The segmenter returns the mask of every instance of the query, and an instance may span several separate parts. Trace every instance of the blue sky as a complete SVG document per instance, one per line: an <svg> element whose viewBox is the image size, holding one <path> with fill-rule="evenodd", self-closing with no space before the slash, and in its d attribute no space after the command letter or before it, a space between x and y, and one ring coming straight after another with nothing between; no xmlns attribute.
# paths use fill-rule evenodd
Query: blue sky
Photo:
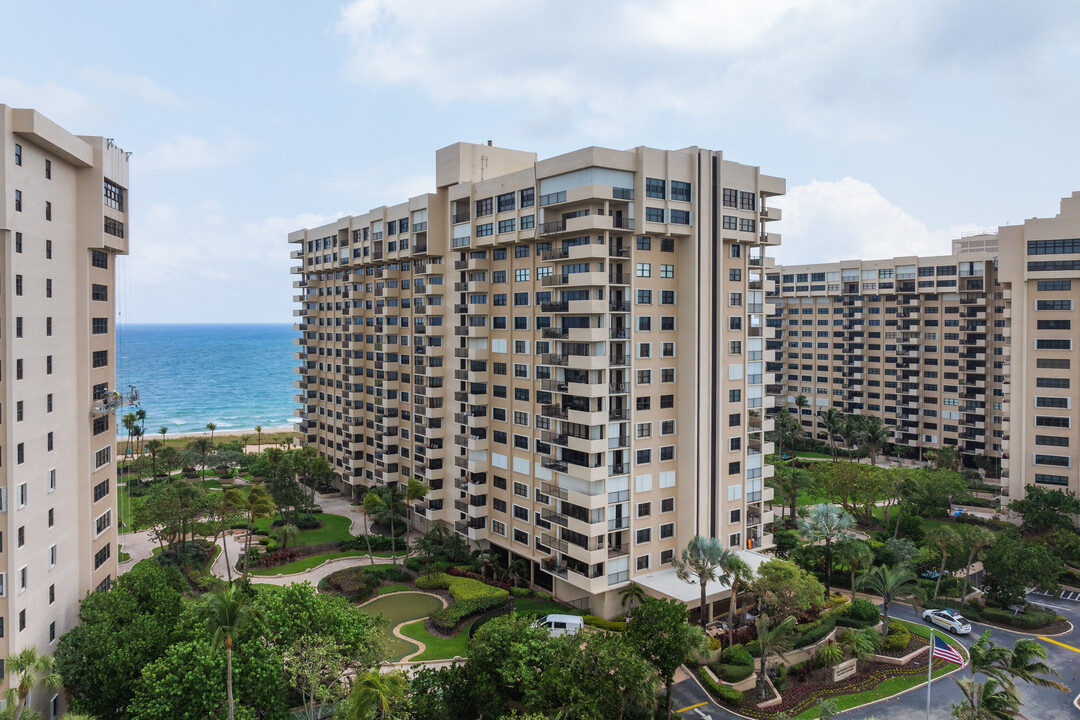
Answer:
<svg viewBox="0 0 1080 720"><path fill-rule="evenodd" d="M0 49L0 103L37 108L73 132L109 136L132 154L132 253L119 270L121 322L290 322L293 304L286 233L431 189L435 149L461 139L531 150L545 157L588 145L680 147L699 144L789 180L779 260L791 262L948 251L948 240L961 232L1056 213L1059 198L1080 188L1080 8L1073 2L779 0L755 3L714 0L524 3L487 1L358 0L351 3L301 2L7 2L0 7L6 30Z"/></svg>

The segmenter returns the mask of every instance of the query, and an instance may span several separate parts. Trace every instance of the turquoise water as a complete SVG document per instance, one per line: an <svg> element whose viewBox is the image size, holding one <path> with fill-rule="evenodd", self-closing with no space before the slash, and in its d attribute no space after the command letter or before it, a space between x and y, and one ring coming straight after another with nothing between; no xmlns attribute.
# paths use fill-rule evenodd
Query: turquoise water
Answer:
<svg viewBox="0 0 1080 720"><path fill-rule="evenodd" d="M265 428L286 426L293 422L293 372L294 332L290 324L230 325L166 325L130 324L117 327L117 388L125 391L130 384L139 389L142 407L147 413L146 427L148 434L155 433L161 425L168 426L170 434L199 431L213 421L219 431L248 429L260 424Z"/></svg>

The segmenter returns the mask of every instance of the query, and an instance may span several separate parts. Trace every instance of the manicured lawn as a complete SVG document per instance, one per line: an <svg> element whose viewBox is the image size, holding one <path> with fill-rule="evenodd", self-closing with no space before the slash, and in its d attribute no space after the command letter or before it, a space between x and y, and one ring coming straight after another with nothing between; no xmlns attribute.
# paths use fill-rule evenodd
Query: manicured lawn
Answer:
<svg viewBox="0 0 1080 720"><path fill-rule="evenodd" d="M390 584L378 589L376 595L383 595L398 592L411 590L410 586L402 584Z"/></svg>
<svg viewBox="0 0 1080 720"><path fill-rule="evenodd" d="M257 568L250 570L251 574L257 576L274 576L278 574L289 574L301 572L314 568L328 560L345 557L367 557L366 552L358 551L341 551L343 552L326 553L307 557L285 565L268 568Z"/></svg>
<svg viewBox="0 0 1080 720"><path fill-rule="evenodd" d="M955 527L955 523L947 520L924 518L921 525L924 532L934 528L942 527L947 525ZM884 509L881 507L875 507L873 511L874 515L880 523L884 523ZM892 523L896 523L896 507L891 508L891 514L890 518Z"/></svg>
<svg viewBox="0 0 1080 720"><path fill-rule="evenodd" d="M131 558L130 554L126 553L121 547L118 552L119 558L119 562L125 562L130 560Z"/></svg>
<svg viewBox="0 0 1080 720"><path fill-rule="evenodd" d="M796 458L819 459L824 459L831 460L832 456L827 453L822 453L807 451L800 451L795 454Z"/></svg>
<svg viewBox="0 0 1080 720"><path fill-rule="evenodd" d="M301 530L296 541L291 541L291 544L311 545L330 542L337 542L351 540L353 536L350 531L351 519L344 516L321 513L315 513L314 517L324 523L320 528L308 530ZM254 524L254 532L257 534L270 535L271 518L258 519Z"/></svg>
<svg viewBox="0 0 1080 720"><path fill-rule="evenodd" d="M916 675L891 678L882 682L873 689L857 694L834 696L838 707L841 711L888 697L925 683L925 666L924 671ZM899 623L908 628L912 633L928 639L930 635L930 626L893 619L889 623ZM941 633L934 633L941 637L952 647L966 657L966 651L960 643ZM937 678L957 668L954 663L946 663L944 667L933 671L932 676ZM820 713L816 707L799 714L796 718L807 719L818 718Z"/></svg>
<svg viewBox="0 0 1080 720"><path fill-rule="evenodd" d="M552 600L530 599L520 599L515 601L513 605L515 612L533 612L541 615L552 614L569 614L573 615L584 614L584 612L568 606L562 603Z"/></svg>
<svg viewBox="0 0 1080 720"><path fill-rule="evenodd" d="M423 653L411 659L411 661L429 661L449 659L456 657L466 657L469 638L467 625L453 638L444 638L436 637L427 632L424 626L424 619L404 626L399 630L405 636L425 644L425 649Z"/></svg>

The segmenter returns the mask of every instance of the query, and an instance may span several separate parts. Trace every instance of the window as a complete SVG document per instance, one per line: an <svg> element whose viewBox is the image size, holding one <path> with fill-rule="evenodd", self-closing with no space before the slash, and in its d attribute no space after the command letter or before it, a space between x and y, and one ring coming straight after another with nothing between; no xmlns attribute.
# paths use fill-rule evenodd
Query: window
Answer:
<svg viewBox="0 0 1080 720"><path fill-rule="evenodd" d="M53 371L53 355L46 355L46 374L51 375Z"/></svg>
<svg viewBox="0 0 1080 720"><path fill-rule="evenodd" d="M525 282L529 281L530 273L530 268L519 268L515 270L515 282Z"/></svg>
<svg viewBox="0 0 1080 720"><path fill-rule="evenodd" d="M651 449L641 449L636 451L636 463L639 465L647 464L651 463Z"/></svg>
<svg viewBox="0 0 1080 720"><path fill-rule="evenodd" d="M674 278L674 266L671 264L660 264L660 278Z"/></svg>
<svg viewBox="0 0 1080 720"><path fill-rule="evenodd" d="M493 198L486 198L475 202L476 213L475 211L476 218L492 214L494 205L493 204Z"/></svg>
<svg viewBox="0 0 1080 720"><path fill-rule="evenodd" d="M16 448L17 452L17 464L22 464L25 460L25 456L24 443L18 443Z"/></svg>
<svg viewBox="0 0 1080 720"><path fill-rule="evenodd" d="M1080 239L1057 239L1053 240L1048 240L1028 241L1027 246L1027 255L1033 255L1058 254L1076 254L1080 253Z"/></svg>
<svg viewBox="0 0 1080 720"><path fill-rule="evenodd" d="M91 250L91 263L93 268L108 269L109 265L108 260L108 254L102 251L96 250Z"/></svg>
<svg viewBox="0 0 1080 720"><path fill-rule="evenodd" d="M104 220L104 232L119 238L124 238L125 236L124 224L121 222L105 215Z"/></svg>
<svg viewBox="0 0 1080 720"><path fill-rule="evenodd" d="M124 213L124 196L125 192L123 188L108 179L104 179L103 193L105 205Z"/></svg>
<svg viewBox="0 0 1080 720"><path fill-rule="evenodd" d="M16 143L14 147L14 157L16 166L22 166L22 147L20 144Z"/></svg>
<svg viewBox="0 0 1080 720"><path fill-rule="evenodd" d="M44 167L45 175L46 179L51 179L51 160L46 157Z"/></svg>
<svg viewBox="0 0 1080 720"><path fill-rule="evenodd" d="M497 196L496 201L497 207L497 211L501 213L502 212L510 211L515 209L515 194L512 192Z"/></svg>
<svg viewBox="0 0 1080 720"><path fill-rule="evenodd" d="M491 236L494 232L493 223L487 223L485 224L481 224L476 226L476 237L482 237Z"/></svg>
<svg viewBox="0 0 1080 720"><path fill-rule="evenodd" d="M529 544L529 535L525 531L515 528L513 531L513 538L515 542L528 546Z"/></svg>
<svg viewBox="0 0 1080 720"><path fill-rule="evenodd" d="M1072 311L1072 300L1037 300L1035 309L1038 311L1046 310L1050 311L1057 310L1061 310Z"/></svg>
<svg viewBox="0 0 1080 720"><path fill-rule="evenodd" d="M46 317L46 337L52 336L52 323L53 317Z"/></svg>
<svg viewBox="0 0 1080 720"><path fill-rule="evenodd" d="M15 332L16 338L23 338L23 317L19 316L20 317L16 317L16 325Z"/></svg>
<svg viewBox="0 0 1080 720"><path fill-rule="evenodd" d="M735 216L723 215L722 218L722 225L723 229L728 230L733 230L737 229L738 225L738 220Z"/></svg>
<svg viewBox="0 0 1080 720"><path fill-rule="evenodd" d="M92 334L98 335L99 334L108 334L108 318L104 317L96 317L92 319Z"/></svg>
<svg viewBox="0 0 1080 720"><path fill-rule="evenodd" d="M15 232L15 253L22 253L22 237L23 237L21 232Z"/></svg>
<svg viewBox="0 0 1080 720"><path fill-rule="evenodd" d="M97 301L108 301L108 286L104 285L94 284L92 286L92 300Z"/></svg>
<svg viewBox="0 0 1080 720"><path fill-rule="evenodd" d="M658 208L646 207L646 221L651 222L664 223L664 208Z"/></svg>
<svg viewBox="0 0 1080 720"><path fill-rule="evenodd" d="M738 230L741 232L754 232L756 227L756 221L753 219L739 218L738 223Z"/></svg>
<svg viewBox="0 0 1080 720"><path fill-rule="evenodd" d="M691 202L692 197L691 184L689 183L671 180L670 185L670 199L674 201L687 202Z"/></svg>
<svg viewBox="0 0 1080 720"><path fill-rule="evenodd" d="M646 236L636 236L636 245L638 250L647 251L651 250L651 239Z"/></svg>
<svg viewBox="0 0 1080 720"><path fill-rule="evenodd" d="M20 274L16 274L15 279L15 296L23 296L23 276Z"/></svg>
<svg viewBox="0 0 1080 720"><path fill-rule="evenodd" d="M515 231L515 219L511 218L506 220L500 220L498 223L498 233L507 233Z"/></svg>
<svg viewBox="0 0 1080 720"><path fill-rule="evenodd" d="M674 537L675 532L674 523L668 523L660 526L660 539L666 539Z"/></svg>
<svg viewBox="0 0 1080 720"><path fill-rule="evenodd" d="M46 278L46 298L53 298L53 287L51 278Z"/></svg>
<svg viewBox="0 0 1080 720"><path fill-rule="evenodd" d="M650 178L646 178L646 197L664 199L665 197L665 181L662 179Z"/></svg>
<svg viewBox="0 0 1080 720"><path fill-rule="evenodd" d="M48 510L48 517L47 522L49 528L54 527L55 523L55 511L53 507Z"/></svg>
<svg viewBox="0 0 1080 720"><path fill-rule="evenodd" d="M646 278L651 277L651 263L636 263L636 273L637 277L641 277Z"/></svg>
<svg viewBox="0 0 1080 720"><path fill-rule="evenodd" d="M15 191L15 212L22 212L22 191L17 189Z"/></svg>
<svg viewBox="0 0 1080 720"><path fill-rule="evenodd" d="M28 589L28 566L23 566L18 570L19 584L19 592L22 592ZM22 610L20 620L20 630L25 629L25 622L23 618L25 611Z"/></svg>
<svg viewBox="0 0 1080 720"><path fill-rule="evenodd" d="M111 447L107 446L95 452L95 465L94 469L97 470L111 462Z"/></svg>
<svg viewBox="0 0 1080 720"><path fill-rule="evenodd" d="M45 243L45 253L46 259L52 259L52 240L47 239ZM19 251L21 252L21 247Z"/></svg>
<svg viewBox="0 0 1080 720"><path fill-rule="evenodd" d="M94 561L94 568L95 570L101 567L109 559L111 554L110 545L107 544L95 554Z"/></svg>
<svg viewBox="0 0 1080 720"><path fill-rule="evenodd" d="M743 210L750 210L752 211L757 209L756 202L756 195L751 192L740 191L739 196L739 208Z"/></svg>
<svg viewBox="0 0 1080 720"><path fill-rule="evenodd" d="M690 225L691 220L690 212L685 210L671 209L669 212L669 219L672 224Z"/></svg>
<svg viewBox="0 0 1080 720"><path fill-rule="evenodd" d="M645 555L636 557L636 569L640 571L649 569L650 565L650 555Z"/></svg>
<svg viewBox="0 0 1080 720"><path fill-rule="evenodd" d="M111 510L108 510L95 520L95 537L101 534L111 526Z"/></svg>
<svg viewBox="0 0 1080 720"><path fill-rule="evenodd" d="M528 215L520 217L520 229L522 230L531 229L535 227L535 215Z"/></svg>
<svg viewBox="0 0 1080 720"><path fill-rule="evenodd" d="M28 503L28 483L22 483L18 485L17 492L17 508L24 508Z"/></svg>
<svg viewBox="0 0 1080 720"><path fill-rule="evenodd" d="M54 544L49 547L49 567L51 568L56 566L57 562L57 545Z"/></svg>
<svg viewBox="0 0 1080 720"><path fill-rule="evenodd" d="M96 417L93 422L93 435L97 435L109 431L109 415L101 415L103 416Z"/></svg>
<svg viewBox="0 0 1080 720"><path fill-rule="evenodd" d="M94 351L92 357L92 368L108 367L108 350L100 350L98 351Z"/></svg>
<svg viewBox="0 0 1080 720"><path fill-rule="evenodd" d="M535 188L528 188L520 191L520 208L532 207L534 204L535 192Z"/></svg>
<svg viewBox="0 0 1080 720"><path fill-rule="evenodd" d="M652 304L652 290L640 290L640 289L636 291L636 300L637 304Z"/></svg>
<svg viewBox="0 0 1080 720"><path fill-rule="evenodd" d="M55 469L50 469L47 473L48 491L51 492L55 491L57 486L57 474Z"/></svg>
<svg viewBox="0 0 1080 720"><path fill-rule="evenodd" d="M48 222L52 220L52 205L50 201L46 201L45 206L45 218Z"/></svg>
<svg viewBox="0 0 1080 720"><path fill-rule="evenodd" d="M636 531L635 538L637 544L642 544L647 543L651 541L651 528L644 528Z"/></svg>
<svg viewBox="0 0 1080 720"><path fill-rule="evenodd" d="M651 515L651 503L647 502L637 504L637 517L647 517Z"/></svg>
<svg viewBox="0 0 1080 720"><path fill-rule="evenodd" d="M23 370L23 359L16 359L16 380L22 380L24 375Z"/></svg>
<svg viewBox="0 0 1080 720"><path fill-rule="evenodd" d="M24 401L16 401L16 422L22 422L24 419Z"/></svg>

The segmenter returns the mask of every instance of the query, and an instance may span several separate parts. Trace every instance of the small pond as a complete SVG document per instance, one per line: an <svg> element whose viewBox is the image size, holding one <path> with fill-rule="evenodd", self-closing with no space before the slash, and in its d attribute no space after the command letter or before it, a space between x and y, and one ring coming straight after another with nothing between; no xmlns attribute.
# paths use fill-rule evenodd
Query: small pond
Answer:
<svg viewBox="0 0 1080 720"><path fill-rule="evenodd" d="M436 597L420 593L410 592L390 595L379 598L364 605L358 609L371 615L381 614L389 622L384 631L388 638L388 652L390 661L395 662L419 649L415 644L399 639L393 635L392 628L403 622L425 618L433 611L442 607L442 602Z"/></svg>

